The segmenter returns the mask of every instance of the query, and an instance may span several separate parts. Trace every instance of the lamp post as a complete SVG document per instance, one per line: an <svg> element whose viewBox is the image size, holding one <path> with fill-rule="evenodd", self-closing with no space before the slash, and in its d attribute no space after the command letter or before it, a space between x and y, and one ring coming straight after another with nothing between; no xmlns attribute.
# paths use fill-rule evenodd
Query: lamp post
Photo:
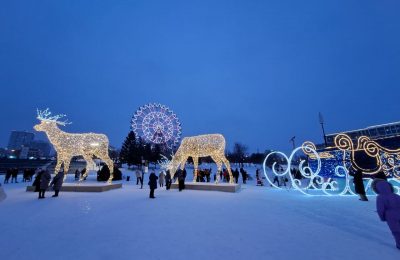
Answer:
<svg viewBox="0 0 400 260"><path fill-rule="evenodd" d="M327 144L327 142L324 126L324 119L321 113L319 111L319 122L321 125L323 135L325 146L325 147L329 146Z"/></svg>
<svg viewBox="0 0 400 260"><path fill-rule="evenodd" d="M294 136L288 141L292 143L293 149L294 150L296 148L295 141L296 136Z"/></svg>

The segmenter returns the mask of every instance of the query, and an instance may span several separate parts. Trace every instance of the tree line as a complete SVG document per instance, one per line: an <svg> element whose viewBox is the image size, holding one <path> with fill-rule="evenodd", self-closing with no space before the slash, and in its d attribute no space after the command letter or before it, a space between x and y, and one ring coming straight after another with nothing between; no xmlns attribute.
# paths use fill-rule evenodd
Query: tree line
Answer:
<svg viewBox="0 0 400 260"><path fill-rule="evenodd" d="M152 144L145 141L141 137L137 138L134 132L130 131L123 143L119 155L119 162L126 164L130 167L134 165L138 166L147 163L157 164L161 157L161 155L169 156L176 151L174 150L158 144ZM232 163L241 165L246 164L262 164L266 156L273 150L265 150L264 152L248 153L248 147L242 143L236 142L233 147L233 151L228 151L226 155L229 161ZM204 158L200 158L199 163L213 163L211 157L206 157ZM273 160L268 160L267 165L270 167L273 161L278 161L282 158L270 158ZM189 158L188 163L193 163L192 158Z"/></svg>

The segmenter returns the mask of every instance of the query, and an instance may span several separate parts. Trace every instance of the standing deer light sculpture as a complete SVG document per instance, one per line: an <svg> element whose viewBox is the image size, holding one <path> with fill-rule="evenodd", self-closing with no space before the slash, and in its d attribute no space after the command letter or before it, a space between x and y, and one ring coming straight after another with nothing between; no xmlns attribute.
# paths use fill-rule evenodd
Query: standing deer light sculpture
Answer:
<svg viewBox="0 0 400 260"><path fill-rule="evenodd" d="M225 139L221 134L209 134L207 135L202 135L190 137L183 138L180 146L175 154L171 160L168 167L171 173L171 176L173 179L176 172L179 167L183 170L185 166L185 164L189 157L192 157L194 164L194 178L193 182L196 182L197 178L198 161L199 157L204 157L211 156L212 160L217 164L218 172L220 172L224 163L229 173L230 179L230 183L234 182L229 162L225 156L225 148L226 144ZM217 174L216 183L220 182L219 181L219 174Z"/></svg>
<svg viewBox="0 0 400 260"><path fill-rule="evenodd" d="M113 176L113 163L108 154L109 142L107 136L103 134L87 133L77 134L67 133L63 131L58 127L59 125L63 126L70 124L67 120L63 121L59 121L66 115L58 115L52 116L51 112L47 109L43 111L37 110L37 117L41 122L33 127L35 130L45 132L57 153L57 163L55 168L55 172L57 175L63 163L65 173L68 172L71 160L75 156L82 156L87 163L93 163L93 155L99 158L110 168L110 177L108 182L111 183ZM82 181L87 175L87 171L81 179Z"/></svg>

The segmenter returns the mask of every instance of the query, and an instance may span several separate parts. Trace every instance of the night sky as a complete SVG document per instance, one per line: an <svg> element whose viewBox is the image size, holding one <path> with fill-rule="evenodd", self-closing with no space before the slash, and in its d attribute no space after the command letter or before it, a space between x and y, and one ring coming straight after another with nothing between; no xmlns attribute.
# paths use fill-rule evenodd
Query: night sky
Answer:
<svg viewBox="0 0 400 260"><path fill-rule="evenodd" d="M298 144L306 140L323 142L317 112L324 114L327 133L361 128L371 125L399 121L400 99L400 1L371 0L239 1L227 0L175 1L169 0L113 1L22 1L14 0L0 2L0 87L1 91L0 146L6 146L10 130L32 130L36 121L36 108L49 108L55 113L65 113L73 124L63 129L69 132L97 132L107 134L112 145L119 147L129 131L131 117L138 107L149 102L158 102L169 106L180 118L185 136L209 133L224 133L230 148L237 141L247 144L251 151L270 149L290 149L289 139L295 135Z"/></svg>

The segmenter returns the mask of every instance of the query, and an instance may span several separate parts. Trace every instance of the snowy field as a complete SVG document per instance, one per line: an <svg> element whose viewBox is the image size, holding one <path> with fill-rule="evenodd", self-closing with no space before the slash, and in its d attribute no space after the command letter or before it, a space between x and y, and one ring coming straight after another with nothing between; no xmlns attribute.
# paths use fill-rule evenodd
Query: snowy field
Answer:
<svg viewBox="0 0 400 260"><path fill-rule="evenodd" d="M395 248L394 241L386 223L380 222L375 211L375 198L371 197L369 202L360 202L355 196L343 197L308 197L292 190L278 190L267 187L255 187L255 180L251 181L238 193L229 193L186 190L180 193L176 190L157 189L154 201L148 198L149 192L147 184L142 191L136 184L136 179L132 173L130 182L123 181L123 189L100 193L60 193L60 198L51 198L52 192L46 193L46 200L37 200L37 193L26 192L24 183L4 185L8 198L0 203L0 259L170 259L331 259L400 259L400 251ZM255 168L250 168L250 173L254 177ZM89 183L93 180L95 176L90 176ZM0 176L1 183L4 176Z"/></svg>

